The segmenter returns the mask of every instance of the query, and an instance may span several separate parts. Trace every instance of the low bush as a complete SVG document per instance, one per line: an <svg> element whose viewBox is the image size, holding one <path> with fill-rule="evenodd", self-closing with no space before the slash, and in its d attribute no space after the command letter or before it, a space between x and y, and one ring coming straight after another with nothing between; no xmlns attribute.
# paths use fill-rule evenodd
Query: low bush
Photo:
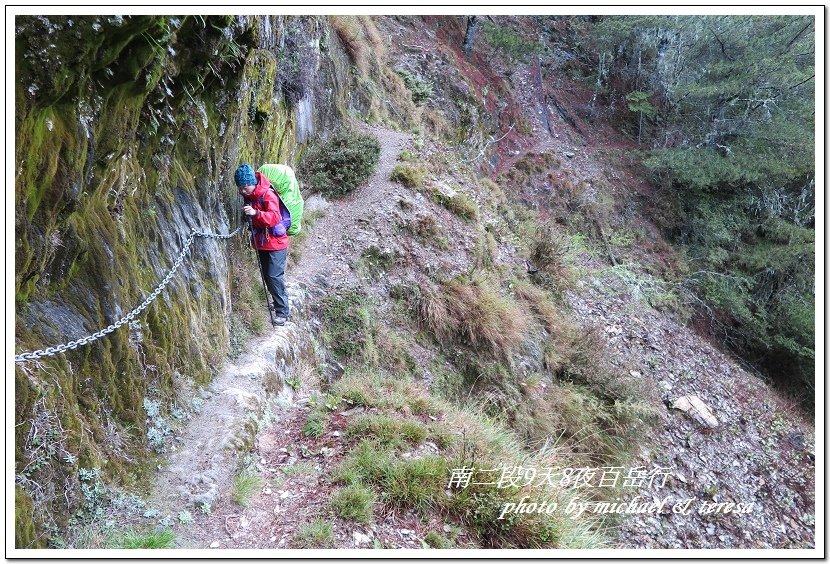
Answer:
<svg viewBox="0 0 830 564"><path fill-rule="evenodd" d="M327 195L336 197L346 195L367 181L377 169L380 153L380 144L376 137L351 130L341 130L324 143L313 146L305 153L298 167L298 175L313 188Z"/></svg>
<svg viewBox="0 0 830 564"><path fill-rule="evenodd" d="M424 104L429 99L433 92L433 88L432 83L406 70L396 70L403 80L406 86L412 92L412 99L415 104L419 106Z"/></svg>

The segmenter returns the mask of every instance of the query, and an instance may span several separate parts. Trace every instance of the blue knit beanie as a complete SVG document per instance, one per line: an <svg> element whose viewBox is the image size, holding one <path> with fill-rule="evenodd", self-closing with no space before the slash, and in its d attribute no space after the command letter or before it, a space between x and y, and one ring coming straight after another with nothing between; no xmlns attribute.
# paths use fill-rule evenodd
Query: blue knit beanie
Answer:
<svg viewBox="0 0 830 564"><path fill-rule="evenodd" d="M237 187L248 186L256 186L256 180L254 171L249 164L243 164L235 171L235 180Z"/></svg>

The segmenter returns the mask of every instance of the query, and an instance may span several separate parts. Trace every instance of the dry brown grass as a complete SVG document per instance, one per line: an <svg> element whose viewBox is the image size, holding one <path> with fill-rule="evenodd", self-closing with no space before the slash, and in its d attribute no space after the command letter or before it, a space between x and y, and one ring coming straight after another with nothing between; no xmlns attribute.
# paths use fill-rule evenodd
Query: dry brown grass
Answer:
<svg viewBox="0 0 830 564"><path fill-rule="evenodd" d="M527 303L531 310L544 325L550 334L560 335L567 326L567 323L559 311L557 307L545 291L525 281L518 281L514 288L514 293L518 299Z"/></svg>
<svg viewBox="0 0 830 564"><path fill-rule="evenodd" d="M570 251L570 241L566 236L550 224L543 224L538 227L529 247L530 252L529 261L538 271L533 274L534 281L545 287L558 292L564 291L573 282L573 276L568 263L568 258Z"/></svg>
<svg viewBox="0 0 830 564"><path fill-rule="evenodd" d="M435 138L440 139L449 139L452 132L452 128L444 114L440 109L423 109L423 120L428 132Z"/></svg>
<svg viewBox="0 0 830 564"><path fill-rule="evenodd" d="M400 75L399 75L391 68L381 64L381 82L388 95L390 102L387 107L392 106L393 114L398 118L402 125L409 127L418 123L422 114L423 109L415 105L413 101L411 92L406 86Z"/></svg>
<svg viewBox="0 0 830 564"><path fill-rule="evenodd" d="M367 15L361 15L357 17L362 27L365 36L371 44L375 58L382 61L386 54L386 45L371 16Z"/></svg>
<svg viewBox="0 0 830 564"><path fill-rule="evenodd" d="M514 429L528 445L535 446L553 442L562 449L561 454L573 465L601 465L609 462L624 463L642 440L642 434L646 432L657 415L657 410L647 397L641 399L611 400L600 398L588 387L566 382L548 385L543 393L529 398L519 405L513 423Z"/></svg>
<svg viewBox="0 0 830 564"><path fill-rule="evenodd" d="M498 358L509 359L526 337L530 322L527 315L510 296L500 296L498 282L486 275L476 275L470 278L458 278L443 284L439 289L422 287L418 308L421 323L441 341L456 341L489 353Z"/></svg>
<svg viewBox="0 0 830 564"><path fill-rule="evenodd" d="M371 48L368 39L365 34L359 17L351 15L336 15L334 16L329 16L329 22L346 49L349 56L361 74L366 75L370 69Z"/></svg>
<svg viewBox="0 0 830 564"><path fill-rule="evenodd" d="M382 38L370 16L363 15L359 16L349 15L334 15L329 17L329 22L346 49L352 61L362 75L367 76L374 65L377 70L382 67L381 63L385 54L385 46Z"/></svg>

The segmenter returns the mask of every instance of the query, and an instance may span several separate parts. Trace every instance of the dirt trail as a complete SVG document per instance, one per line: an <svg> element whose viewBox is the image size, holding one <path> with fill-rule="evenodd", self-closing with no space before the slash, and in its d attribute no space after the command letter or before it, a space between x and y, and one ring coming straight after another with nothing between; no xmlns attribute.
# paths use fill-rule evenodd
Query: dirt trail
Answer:
<svg viewBox="0 0 830 564"><path fill-rule="evenodd" d="M176 530L176 547L236 549L286 547L309 515L319 513L329 495L319 478L322 471L342 456L336 421L344 425L347 415L336 414L331 428L334 436L328 433L311 452L301 432L312 396L319 393L319 383L307 368L316 358L313 345L315 328L307 309L316 296L324 295L333 287L355 283L355 275L348 265L360 255L370 232L364 226L375 218L380 203L402 188L388 179L399 154L410 141L412 136L378 128L367 129L378 138L382 147L378 169L366 185L330 206L315 224L303 246L300 262L286 272L293 317L287 324L249 342L240 358L223 366L219 375L200 396L201 406L177 440L177 446L160 470L150 501ZM334 536L337 547L367 546L370 539L379 538L384 546L421 547L420 543L399 532L416 526L414 516L403 515L359 532L336 530ZM255 490L244 508L232 500L234 475L245 465L253 465L264 480ZM177 522L182 511L188 511L193 521L186 524ZM244 455L253 448L252 456Z"/></svg>
<svg viewBox="0 0 830 564"><path fill-rule="evenodd" d="M301 259L295 273L288 274L313 286L335 285L339 282L354 282L354 275L349 268L349 262L359 256L360 245L355 243L373 231L366 227L375 219L395 193L401 193L401 186L388 179L399 154L411 141L411 135L380 128L366 128L380 141L381 151L378 169L367 184L346 197L337 200L315 224L308 239L304 242ZM380 216L379 221L388 221Z"/></svg>

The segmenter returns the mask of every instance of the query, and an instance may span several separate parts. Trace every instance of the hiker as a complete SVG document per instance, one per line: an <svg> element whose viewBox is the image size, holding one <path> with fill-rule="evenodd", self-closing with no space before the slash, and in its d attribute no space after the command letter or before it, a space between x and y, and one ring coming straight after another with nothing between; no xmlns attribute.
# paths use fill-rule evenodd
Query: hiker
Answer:
<svg viewBox="0 0 830 564"><path fill-rule="evenodd" d="M235 181L245 201L242 212L250 222L253 247L257 250L260 268L267 287L273 297L276 318L272 321L276 325L284 325L289 316L289 304L284 279L285 267L289 243L279 197L272 189L269 179L260 172L255 172L249 164L243 164L235 171Z"/></svg>

